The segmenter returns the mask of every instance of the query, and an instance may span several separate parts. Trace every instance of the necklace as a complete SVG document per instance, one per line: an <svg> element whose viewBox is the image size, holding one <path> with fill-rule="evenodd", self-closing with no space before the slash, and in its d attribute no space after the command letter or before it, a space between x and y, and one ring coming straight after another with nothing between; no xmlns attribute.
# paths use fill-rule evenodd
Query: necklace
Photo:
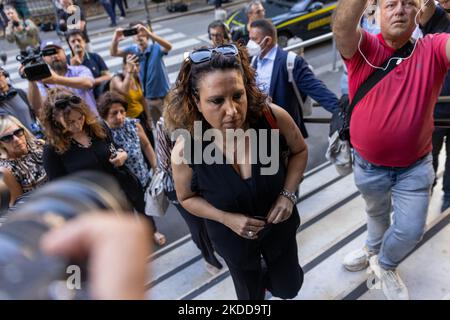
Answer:
<svg viewBox="0 0 450 320"><path fill-rule="evenodd" d="M85 144L81 143L75 139L73 138L72 137L72 142L78 146L78 147L83 148L90 148L92 145L92 140L90 136L88 136L88 142Z"/></svg>

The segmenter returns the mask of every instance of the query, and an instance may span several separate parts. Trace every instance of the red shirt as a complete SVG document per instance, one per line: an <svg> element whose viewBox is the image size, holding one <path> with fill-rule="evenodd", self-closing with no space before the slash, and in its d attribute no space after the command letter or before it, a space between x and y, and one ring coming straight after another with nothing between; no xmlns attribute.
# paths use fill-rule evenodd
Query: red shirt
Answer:
<svg viewBox="0 0 450 320"><path fill-rule="evenodd" d="M450 34L434 34L418 40L415 50L410 59L406 59L373 88L356 106L353 112L350 125L351 142L356 151L366 160L376 165L396 167L408 167L433 149L431 139L434 128L433 117L433 110L450 64L447 58L445 47ZM365 32L361 45L361 50L369 61L375 66L379 66L396 51L388 46L380 34L375 36ZM366 63L358 50L351 59L345 61L348 70L349 80L349 96L351 100L358 88L375 70ZM397 63L396 58L390 63Z"/></svg>

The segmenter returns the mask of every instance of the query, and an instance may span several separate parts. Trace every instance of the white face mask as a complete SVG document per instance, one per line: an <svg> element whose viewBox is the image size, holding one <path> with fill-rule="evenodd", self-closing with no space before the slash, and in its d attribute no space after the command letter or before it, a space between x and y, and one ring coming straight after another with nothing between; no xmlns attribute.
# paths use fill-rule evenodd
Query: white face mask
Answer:
<svg viewBox="0 0 450 320"><path fill-rule="evenodd" d="M246 46L249 54L251 57L260 55L262 50L261 45L250 39ZM264 37L261 42L262 43L265 39Z"/></svg>
<svg viewBox="0 0 450 320"><path fill-rule="evenodd" d="M249 40L249 41L246 46L248 51L249 56L253 57L254 56L258 56L261 52L261 47L259 44L252 40Z"/></svg>

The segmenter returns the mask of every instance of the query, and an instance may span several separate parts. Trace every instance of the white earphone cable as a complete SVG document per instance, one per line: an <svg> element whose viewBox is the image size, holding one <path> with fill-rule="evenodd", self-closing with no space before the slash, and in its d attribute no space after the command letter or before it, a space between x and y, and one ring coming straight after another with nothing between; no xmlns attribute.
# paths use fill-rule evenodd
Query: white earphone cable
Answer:
<svg viewBox="0 0 450 320"><path fill-rule="evenodd" d="M376 66L369 62L365 55L363 53L360 46L363 38L363 33L361 29L359 30L360 34L360 38L358 42L358 50L361 55L367 64L371 67L375 69L380 69L384 71L387 69L392 60L397 60L397 64L401 63L402 61L410 59L415 51L417 45L420 40L420 38L415 41L413 49L408 57L403 58L397 57L392 57L388 62L385 68L379 67L381 66ZM415 17L415 22L417 28L419 25L418 20L417 20L420 13L428 3L428 2L432 0L427 0L421 7L418 11ZM361 21L364 15L364 11L361 16L360 21Z"/></svg>

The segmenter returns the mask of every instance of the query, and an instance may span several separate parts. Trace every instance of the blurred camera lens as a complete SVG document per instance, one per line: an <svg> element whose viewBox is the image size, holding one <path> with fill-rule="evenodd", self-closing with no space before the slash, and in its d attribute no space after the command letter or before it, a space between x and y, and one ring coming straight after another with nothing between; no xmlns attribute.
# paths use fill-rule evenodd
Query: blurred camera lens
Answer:
<svg viewBox="0 0 450 320"><path fill-rule="evenodd" d="M45 256L40 250L40 240L43 234L52 228L58 226L82 213L97 210L106 210L119 213L130 210L128 203L119 186L112 177L98 172L84 171L52 182L37 190L28 197L24 203L17 206L13 211L9 211L4 217L6 222L0 226L0 299L48 299L47 293L53 282L63 279L66 275L65 269L69 262L59 258Z"/></svg>

